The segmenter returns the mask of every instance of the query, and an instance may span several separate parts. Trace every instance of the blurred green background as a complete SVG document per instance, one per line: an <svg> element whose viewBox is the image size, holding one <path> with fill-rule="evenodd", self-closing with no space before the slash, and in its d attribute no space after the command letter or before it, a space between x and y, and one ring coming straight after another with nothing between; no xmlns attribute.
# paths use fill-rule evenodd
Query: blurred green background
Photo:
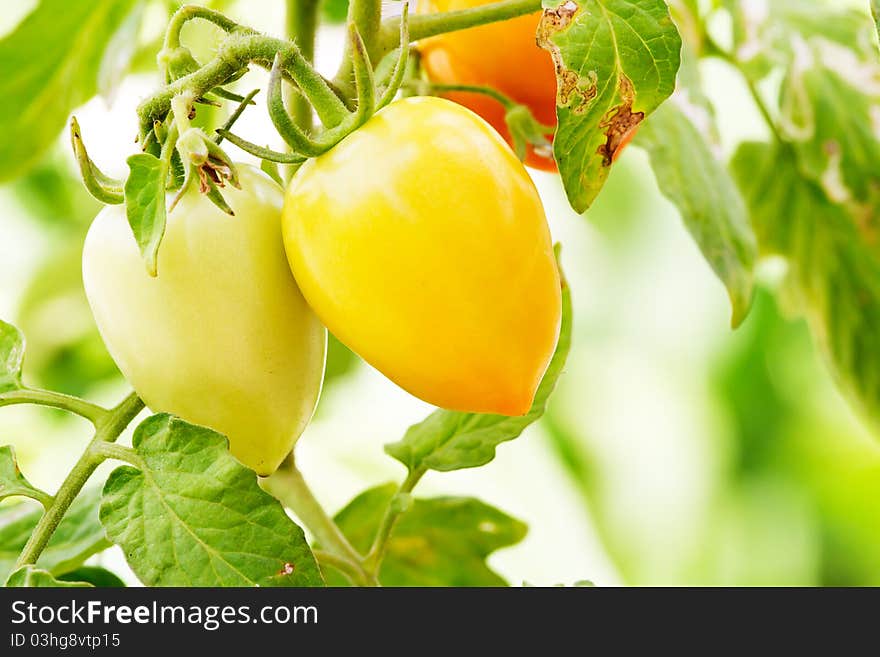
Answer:
<svg viewBox="0 0 880 657"><path fill-rule="evenodd" d="M478 470L429 474L419 492L474 494L530 524L525 542L493 556L490 563L512 583L549 584L589 579L600 585L880 585L880 449L837 392L801 321L789 318L771 294L781 279L780 263L763 263L755 308L741 330L731 332L726 295L681 224L676 210L660 196L644 154L632 147L622 157L598 202L583 218L570 212L556 176L535 173L574 296L575 331L571 356L546 418L516 441L502 446L494 463ZM26 376L28 382L110 403L126 391L97 334L82 291L79 256L86 229L99 207L79 184L65 136L50 155L24 177L0 188L0 317L19 325L28 340ZM401 467L382 454L382 445L397 438L431 409L334 344L325 391L315 420L298 444L298 461L322 500L334 511L367 486L402 477ZM94 99L76 112L92 157L111 175L123 174L125 156L134 151L135 103L160 83L151 62L166 14L156 5L144 22L136 72L123 80L110 98ZM15 445L24 471L35 484L54 489L89 436L85 424L50 411L16 406L0 412L0 443ZM703 73L718 111L725 155L730 155L742 139L764 137L762 124L739 78L721 63L705 63ZM235 18L271 33L283 22L281 1L223 2ZM328 26L319 35L319 67L332 71L341 50L342 28ZM279 144L261 110L253 108L237 129L254 142ZM209 53L215 36L209 27L191 25L184 38ZM27 2L0 20L0 31L9 30L28 9ZM122 555L113 551L97 559L124 571ZM239 83L242 91L266 85L257 72Z"/></svg>

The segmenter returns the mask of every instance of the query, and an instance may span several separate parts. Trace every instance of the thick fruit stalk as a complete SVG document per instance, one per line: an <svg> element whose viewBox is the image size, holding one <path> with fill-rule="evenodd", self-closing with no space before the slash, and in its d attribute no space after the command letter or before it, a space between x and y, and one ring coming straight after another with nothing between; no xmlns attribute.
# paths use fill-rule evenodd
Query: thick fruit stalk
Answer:
<svg viewBox="0 0 880 657"><path fill-rule="evenodd" d="M406 390L435 405L456 410L517 415L526 413L555 347L560 323L560 283L542 203L524 167L495 131L473 112L442 98L409 98L393 103L328 152L304 164L288 187L283 219L285 244L291 267L307 300L330 330L366 360Z"/></svg>
<svg viewBox="0 0 880 657"><path fill-rule="evenodd" d="M224 195L235 216L226 215L194 188L183 197L169 217L159 256L158 278L148 276L122 206L109 206L100 212L89 231L83 254L84 284L97 324L110 352L123 373L152 411L173 413L193 423L208 426L229 436L232 454L263 476L276 470L310 420L320 392L325 357L326 331L304 300L287 265L281 239L282 190L262 172L247 166L238 166L242 191L226 188Z"/></svg>

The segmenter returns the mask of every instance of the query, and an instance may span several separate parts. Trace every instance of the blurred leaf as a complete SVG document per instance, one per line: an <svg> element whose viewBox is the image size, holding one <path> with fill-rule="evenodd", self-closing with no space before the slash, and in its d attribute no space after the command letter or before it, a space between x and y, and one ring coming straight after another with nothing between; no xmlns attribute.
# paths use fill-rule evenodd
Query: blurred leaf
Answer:
<svg viewBox="0 0 880 657"><path fill-rule="evenodd" d="M549 396L555 387L566 360L570 346L572 321L570 292L567 285L563 282L562 297L562 322L557 347L535 396L531 410L526 415L513 417L500 415L467 413L438 409L419 424L411 426L400 441L386 445L385 450L389 455L401 462L411 471L427 468L440 471L447 471L481 466L491 461L499 444L517 438L524 429L543 415Z"/></svg>
<svg viewBox="0 0 880 657"><path fill-rule="evenodd" d="M875 53L870 60L860 63L854 58L849 62L843 54L852 52L841 48L835 50L825 42L813 47L805 47L798 60L784 81L781 94L781 112L780 121L784 134L793 143L800 170L823 188L827 196L835 202L873 203L880 187L880 142L875 131L880 93L880 53Z"/></svg>
<svg viewBox="0 0 880 657"><path fill-rule="evenodd" d="M97 77L97 92L106 98L112 99L120 83L130 67L138 48L138 39L144 15L145 3L137 1L130 12L123 20L107 44L100 62Z"/></svg>
<svg viewBox="0 0 880 657"><path fill-rule="evenodd" d="M12 184L11 188L17 200L30 216L41 221L49 226L67 228L78 233L82 231L97 213L101 206L86 190L81 180L74 174L67 161L61 156L60 148L54 151L51 157L47 157Z"/></svg>
<svg viewBox="0 0 880 657"><path fill-rule="evenodd" d="M0 320L0 393L21 389L21 377L24 355L25 342L22 334L16 327Z"/></svg>
<svg viewBox="0 0 880 657"><path fill-rule="evenodd" d="M41 0L36 8L14 30L0 41L0 95L4 99L0 109L0 180L7 180L20 174L36 161L58 136L70 111L96 94L98 73L106 46L136 4L136 0L93 0L89 2L71 2L67 0Z"/></svg>
<svg viewBox="0 0 880 657"><path fill-rule="evenodd" d="M637 143L647 149L660 189L664 195L678 207L685 224L712 268L727 288L733 308L732 327L737 328L748 314L753 294L753 270L757 249L754 235L749 225L746 207L730 175L717 159L699 126L692 120L691 115L711 123L712 115L696 105L687 104L688 115L679 108L677 102L671 101L662 106L641 128Z"/></svg>
<svg viewBox="0 0 880 657"><path fill-rule="evenodd" d="M100 516L111 540L122 547L130 566L144 584L151 586L321 586L322 578L301 529L291 521L278 501L258 487L256 474L243 466L230 455L226 438L213 431L163 414L148 418L136 429L132 443L142 463L138 467L124 466L116 469L105 484Z"/></svg>
<svg viewBox="0 0 880 657"><path fill-rule="evenodd" d="M636 4L631 0L586 0L580 3L545 0L546 9L538 31L538 44L550 52L556 65L558 90L557 103L558 126L554 141L554 153L569 201L576 211L583 212L592 204L607 179L615 155L626 137L673 92L680 61L681 40L664 0L642 0Z"/></svg>
<svg viewBox="0 0 880 657"><path fill-rule="evenodd" d="M762 79L778 66L787 67L802 54L805 45L820 42L836 44L852 51L862 57L876 57L876 42L871 33L874 29L866 12L848 7L841 7L839 0L776 0L760 3L747 3L740 0L723 0L733 19L734 55L753 79Z"/></svg>
<svg viewBox="0 0 880 657"><path fill-rule="evenodd" d="M66 582L80 582L89 584L95 587L107 588L108 587L125 587L125 583L114 573L102 567L90 566L84 566L60 576L58 579Z"/></svg>
<svg viewBox="0 0 880 657"><path fill-rule="evenodd" d="M485 560L493 551L519 543L528 532L525 524L476 499L468 497L439 497L428 499L415 499L411 509L402 516L389 540L379 579L384 586L505 586L507 582L488 567ZM336 515L335 520L356 549L367 552L386 509L397 489L393 483L368 490L358 496ZM345 580L334 573L330 585L345 585Z"/></svg>
<svg viewBox="0 0 880 657"><path fill-rule="evenodd" d="M7 445L0 447L0 500L15 496L29 497L42 503L46 501L49 497L45 492L32 486L20 470L17 463L14 450L12 446Z"/></svg>
<svg viewBox="0 0 880 657"><path fill-rule="evenodd" d="M109 355L98 332L85 295L82 282L82 241L70 239L49 252L32 277L21 299L18 312L18 322L22 330L28 337L28 359L29 375L35 378L42 387L69 394L81 396L97 384L116 379L121 375Z"/></svg>
<svg viewBox="0 0 880 657"><path fill-rule="evenodd" d="M164 164L156 157L147 153L139 153L129 157L127 161L130 171L124 188L126 215L146 264L148 272L153 276L157 275L158 250L165 231L166 217L166 196L165 189L168 172Z"/></svg>
<svg viewBox="0 0 880 657"><path fill-rule="evenodd" d="M71 581L71 582L58 580L48 572L31 565L25 565L13 572L6 581L5 587L50 587L73 588L92 587L91 583Z"/></svg>
<svg viewBox="0 0 880 657"><path fill-rule="evenodd" d="M322 0L321 5L321 15L324 21L333 24L340 24L346 22L349 4L349 0Z"/></svg>
<svg viewBox="0 0 880 657"><path fill-rule="evenodd" d="M106 549L110 545L106 538L98 516L98 507L100 500L100 489L87 489L78 496L56 530L38 561L37 566L46 570L58 577L79 567L91 556ZM12 568L19 554L42 516L42 510L36 510L0 526L0 580L5 580ZM6 518L0 516L0 523Z"/></svg>
<svg viewBox="0 0 880 657"><path fill-rule="evenodd" d="M749 143L741 146L733 161L733 169L751 211L762 252L784 255L789 263L789 282L801 310L807 319L814 337L828 359L840 385L874 424L875 430L880 424L880 313L880 253L871 225L850 214L846 208L831 202L817 185L801 177L796 158L791 148Z"/></svg>

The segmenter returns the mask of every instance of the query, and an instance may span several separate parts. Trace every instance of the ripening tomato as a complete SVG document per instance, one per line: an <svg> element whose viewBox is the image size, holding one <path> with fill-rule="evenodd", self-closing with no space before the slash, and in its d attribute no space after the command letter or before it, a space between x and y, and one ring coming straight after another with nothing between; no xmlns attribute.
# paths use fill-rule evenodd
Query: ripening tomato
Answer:
<svg viewBox="0 0 880 657"><path fill-rule="evenodd" d="M321 388L327 331L308 307L287 265L281 237L282 190L260 170L239 164L242 191L226 188L223 193L236 216L226 215L194 189L187 193L169 216L158 260L158 278L149 277L126 219L123 206L108 206L98 214L88 233L83 252L84 285L95 319L109 351L123 373L152 411L173 413L188 421L213 428L229 437L231 451L240 461L263 476L272 473L290 451L312 416Z"/></svg>
<svg viewBox="0 0 880 657"><path fill-rule="evenodd" d="M527 413L557 341L561 310L560 280L542 204L526 170L496 132L473 112L439 97L401 99L385 108L331 150L303 165L288 187L283 219L284 242L292 269L305 297L328 328L345 344L410 393L436 405L457 410L515 415Z"/></svg>
<svg viewBox="0 0 880 657"><path fill-rule="evenodd" d="M515 101L528 107L539 122L549 126L556 126L556 81L555 68L550 54L536 44L536 34L541 15L541 11L509 20L439 35L420 41L418 45L422 65L429 79L434 83L476 85L493 87ZM473 110L489 122L510 143L504 108L498 101L480 93L449 92L443 95ZM466 9L495 1L491 0L418 0L418 13L432 13ZM556 164L550 148L535 150L529 147L526 164L547 171L556 171Z"/></svg>

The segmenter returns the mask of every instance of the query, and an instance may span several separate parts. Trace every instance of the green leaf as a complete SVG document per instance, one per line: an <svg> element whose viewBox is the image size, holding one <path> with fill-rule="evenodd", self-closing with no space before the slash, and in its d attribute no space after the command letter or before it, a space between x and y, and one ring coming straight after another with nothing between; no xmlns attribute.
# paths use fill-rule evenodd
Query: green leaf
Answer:
<svg viewBox="0 0 880 657"><path fill-rule="evenodd" d="M160 159L148 153L141 153L130 156L127 161L130 171L124 187L124 193L127 218L146 264L147 269L151 276L157 276L158 250L165 231L167 214L165 189L168 173L167 169Z"/></svg>
<svg viewBox="0 0 880 657"><path fill-rule="evenodd" d="M116 469L106 482L100 514L110 540L121 546L132 569L145 585L153 586L322 586L322 578L301 529L291 521L278 501L258 487L256 474L231 457L225 436L165 414L149 417L136 429L132 443L142 462L138 468L126 466Z"/></svg>
<svg viewBox="0 0 880 657"><path fill-rule="evenodd" d="M400 461L411 471L426 469L445 471L482 466L491 461L499 444L517 438L525 428L543 415L548 399L555 386L564 366L570 346L572 321L570 291L563 281L562 298L562 324L556 350L538 389L530 411L524 416L511 417L500 415L467 413L438 409L419 424L411 426L400 441L386 445L385 450L392 457Z"/></svg>
<svg viewBox="0 0 880 657"><path fill-rule="evenodd" d="M402 515L388 543L379 578L384 586L503 586L507 583L486 565L486 559L493 551L519 543L528 532L525 524L476 499L468 497L439 497L428 499L415 499L409 511ZM397 489L393 483L368 490L358 496L336 515L336 521L353 546L361 552L367 551L386 509ZM345 584L341 576L336 576L330 583Z"/></svg>
<svg viewBox="0 0 880 657"><path fill-rule="evenodd" d="M0 320L0 393L21 389L21 377L24 355L25 344L24 337L16 327Z"/></svg>
<svg viewBox="0 0 880 657"><path fill-rule="evenodd" d="M31 485L18 468L13 447L8 445L0 447L0 500L15 496L21 496L28 497L43 503L50 499L49 495Z"/></svg>
<svg viewBox="0 0 880 657"><path fill-rule="evenodd" d="M557 72L557 108L558 126L554 141L554 153L569 201L576 211L583 212L592 204L607 179L615 155L626 137L673 92L680 61L681 39L664 0L583 0L579 5L572 0L567 0L556 7L546 8L538 32L538 41L553 57Z"/></svg>
<svg viewBox="0 0 880 657"><path fill-rule="evenodd" d="M102 567L90 566L84 566L60 576L58 579L65 582L80 582L89 584L95 587L105 588L114 587L125 587L124 581L116 574Z"/></svg>
<svg viewBox="0 0 880 657"><path fill-rule="evenodd" d="M753 270L757 249L754 235L750 227L746 207L732 178L713 153L705 135L690 116L711 124L713 118L706 110L684 98L675 97L675 101L667 103L645 122L638 136L638 144L647 149L661 192L678 207L685 225L697 243L707 261L728 290L733 310L731 323L734 328L741 324L750 310L754 289ZM687 110L688 114L681 110L679 103Z"/></svg>
<svg viewBox="0 0 880 657"><path fill-rule="evenodd" d="M81 566L91 556L106 549L110 544L107 540L98 516L98 507L100 500L100 489L87 489L78 496L61 522L37 562L37 566L57 576L70 572ZM4 580L10 572L19 554L42 516L42 510L37 510L18 516L20 505L15 505L0 517L0 580Z"/></svg>
<svg viewBox="0 0 880 657"><path fill-rule="evenodd" d="M741 146L734 159L732 166L751 212L762 253L783 255L789 262L789 284L793 299L808 321L813 335L830 365L841 387L875 426L880 427L880 316L880 250L871 226L851 214L846 207L832 203L819 186L801 176L795 154L791 148L749 143Z"/></svg>
<svg viewBox="0 0 880 657"><path fill-rule="evenodd" d="M116 31L124 23L138 0L91 0L87 2L71 2L67 0L41 0L15 30L0 40L0 126L0 180L7 180L21 174L40 157L56 138L63 127L70 111L96 94L98 76L105 49Z"/></svg>
<svg viewBox="0 0 880 657"><path fill-rule="evenodd" d="M49 572L30 565L25 565L14 571L6 581L5 587L48 587L75 588L92 587L92 584L86 582L70 581L62 581L57 579Z"/></svg>

